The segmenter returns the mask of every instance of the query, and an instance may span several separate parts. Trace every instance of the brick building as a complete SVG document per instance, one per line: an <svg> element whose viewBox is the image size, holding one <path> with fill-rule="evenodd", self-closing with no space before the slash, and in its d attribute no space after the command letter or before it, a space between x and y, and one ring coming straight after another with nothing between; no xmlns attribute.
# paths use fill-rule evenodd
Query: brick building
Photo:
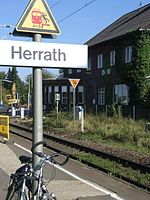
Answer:
<svg viewBox="0 0 150 200"><path fill-rule="evenodd" d="M65 69L63 73L63 77L61 80L60 78L53 80L44 80L44 104L47 108L51 106L54 102L54 96L56 92L60 93L61 97L61 103L62 107L69 108L72 104L72 88L68 80L70 78L79 78L80 80L76 90L76 104L84 104L88 109L92 108L96 106L100 107L105 105L118 104L129 105L130 101L129 97L129 93L130 87L127 80L124 78L123 74L126 70L127 67L132 65L133 58L134 48L137 44L137 40L138 36L145 30L149 31L150 27L150 3L144 6L124 15L117 20L84 44L88 44L88 69Z"/></svg>

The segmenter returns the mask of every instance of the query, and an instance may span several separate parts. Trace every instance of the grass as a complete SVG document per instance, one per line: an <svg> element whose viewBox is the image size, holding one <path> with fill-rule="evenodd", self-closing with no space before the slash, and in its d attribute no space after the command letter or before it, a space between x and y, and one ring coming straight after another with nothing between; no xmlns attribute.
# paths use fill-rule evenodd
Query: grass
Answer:
<svg viewBox="0 0 150 200"><path fill-rule="evenodd" d="M81 134L81 126L80 121L73 121L72 117L72 113L61 112L58 116L58 121L55 112L53 112L50 114L45 116L44 125L44 129L47 130L55 130L60 132L64 132L69 135L68 136L69 138L70 133L75 133L73 134L76 139L83 140L92 141L96 143L101 143L105 144L119 147L123 148L127 148L131 150L137 151L144 154L149 154L150 152L150 132L145 128L146 126L147 121L141 120L135 121L130 118L124 118L121 116L107 117L103 115L100 115L96 116L92 114L86 114L85 119L85 132Z"/></svg>
<svg viewBox="0 0 150 200"><path fill-rule="evenodd" d="M45 115L44 124L44 130L50 132L53 130L61 134L65 133L65 137L78 139L84 141L91 141L97 144L103 144L107 145L135 151L140 153L144 155L150 155L150 132L146 129L146 125L147 121L143 120L134 121L133 119L129 118L123 118L120 111L118 115L116 111L113 117L106 117L104 114L96 116L92 114L86 114L85 119L85 131L83 134L81 131L81 125L80 121L73 121L72 113L62 112L57 116L55 110L48 115ZM141 173L140 171L125 167L120 164L113 161L113 162L107 159L103 159L91 154L87 153L80 152L76 152L75 155L80 160L88 161L100 167L107 169L110 174L114 175L127 177L132 180L136 181L142 185L149 186L150 182L150 174L146 173Z"/></svg>
<svg viewBox="0 0 150 200"><path fill-rule="evenodd" d="M99 167L102 168L103 168L108 171L109 174L115 176L120 177L124 177L128 178L128 179L136 182L141 185L149 187L150 185L150 174L146 173L143 173L139 170L135 170L131 168L124 167L124 166L114 161L109 161L111 160L101 158L89 153L80 152L76 152L74 155L81 161L87 161L94 164Z"/></svg>

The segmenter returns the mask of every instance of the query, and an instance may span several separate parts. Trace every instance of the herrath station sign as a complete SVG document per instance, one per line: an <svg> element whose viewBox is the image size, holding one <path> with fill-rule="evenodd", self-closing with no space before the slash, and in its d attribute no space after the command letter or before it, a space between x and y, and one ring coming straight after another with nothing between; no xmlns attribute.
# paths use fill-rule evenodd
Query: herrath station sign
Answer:
<svg viewBox="0 0 150 200"><path fill-rule="evenodd" d="M10 66L27 67L58 68L87 68L87 64L88 52L87 45L62 44L54 43L29 42L18 41L6 40L0 40L0 65L3 66Z"/></svg>

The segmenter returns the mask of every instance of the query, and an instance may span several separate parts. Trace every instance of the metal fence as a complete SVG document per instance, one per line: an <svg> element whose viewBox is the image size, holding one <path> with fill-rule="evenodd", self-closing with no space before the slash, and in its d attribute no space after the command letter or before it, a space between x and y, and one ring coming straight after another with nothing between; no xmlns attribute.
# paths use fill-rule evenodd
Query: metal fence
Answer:
<svg viewBox="0 0 150 200"><path fill-rule="evenodd" d="M111 116L118 115L118 116L120 115L124 117L129 117L135 120L140 119L144 119L149 120L150 118L150 107L142 106L138 106L132 105L134 106L120 105L107 105L101 106L97 105L93 105L92 109L88 109L85 105L85 111L88 112L92 112L96 115L101 114L103 114L108 117Z"/></svg>

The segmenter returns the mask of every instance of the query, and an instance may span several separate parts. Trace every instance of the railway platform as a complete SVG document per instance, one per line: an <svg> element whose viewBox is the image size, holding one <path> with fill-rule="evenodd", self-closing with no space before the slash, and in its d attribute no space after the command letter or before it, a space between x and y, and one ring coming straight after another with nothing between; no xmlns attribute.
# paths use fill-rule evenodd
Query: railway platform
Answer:
<svg viewBox="0 0 150 200"><path fill-rule="evenodd" d="M5 200L7 192L7 190L9 182L9 177L19 166L20 168L20 161L14 151L13 153L12 146L14 144L6 144L2 142L0 142L0 198L1 200ZM77 181L71 180L68 182L67 180L66 183L63 179L63 183L64 189L63 187L62 192L66 193L65 189L66 187L69 188L70 186L70 181L72 186L74 185L74 188L77 192L74 193L82 194L84 192L85 194L87 190L87 194L90 193L95 193L94 196L95 200L99 199L99 195L101 196L101 200L111 200L110 197L108 198L100 192L94 191L89 189L85 184L81 184L81 183ZM66 195L68 198L62 196L62 198L59 197L58 199L63 200L70 200L74 199L78 200L82 200L82 196L81 198L79 194L79 198L75 197L76 196L75 194L71 194L71 190L70 192L69 189ZM61 183L62 182L61 180L57 180L54 184L54 185L56 189L56 184L60 185ZM84 194L83 196L83 200L86 200L86 198ZM71 196L73 196L76 198L71 198ZM59 193L57 190L55 191ZM83 190L83 191L79 191L82 190ZM58 183L59 181L60 183ZM84 188L84 190L82 189ZM53 186L52 187L53 189Z"/></svg>
<svg viewBox="0 0 150 200"><path fill-rule="evenodd" d="M0 198L1 200L5 200L6 195L7 193L7 189L9 181L9 177L11 173L15 171L15 170L19 165L20 164L18 159L17 158L17 157L11 149L5 144L1 142L0 143Z"/></svg>
<svg viewBox="0 0 150 200"><path fill-rule="evenodd" d="M92 177L99 180L100 182L107 183L107 186L104 183L104 188L108 188L108 184L112 186L110 193L116 194L114 192L114 191L119 190L121 191L117 194L121 194L113 198L111 195L101 191L98 191L92 188L78 180L74 180L74 178L71 178L63 174L60 174L60 172L57 172L58 175L53 182L51 182L48 189L53 190L56 195L58 198L58 200L113 200L135 200L133 199L140 200L149 200L150 194L143 192L139 190L126 185L123 183L119 183L118 184L116 180L110 180L112 179L106 176L102 175L101 176L103 177L98 177L96 170L95 172L91 170L86 170L84 166L82 166L84 172L87 171L87 175L88 177ZM5 200L6 195L7 193L7 189L9 181L9 177L11 173L13 173L19 166L20 168L20 163L18 158L17 156L23 151L19 150L19 153L13 150L14 146L12 143L4 144L0 141L0 200ZM79 172L79 168L76 166L74 166L76 173ZM71 162L71 167L73 164L71 160ZM61 194L59 190L59 189L61 188ZM120 199L119 196L121 195L122 197ZM82 171L81 174L83 175ZM78 165L77 162L76 165ZM67 187L67 192L66 190Z"/></svg>

